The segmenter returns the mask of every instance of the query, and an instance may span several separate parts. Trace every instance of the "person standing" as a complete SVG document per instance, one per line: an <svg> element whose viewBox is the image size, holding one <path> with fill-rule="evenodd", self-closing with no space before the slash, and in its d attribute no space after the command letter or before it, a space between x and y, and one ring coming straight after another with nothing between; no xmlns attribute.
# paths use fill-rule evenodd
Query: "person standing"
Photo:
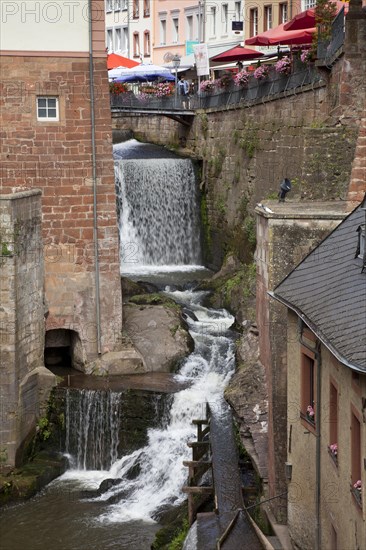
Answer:
<svg viewBox="0 0 366 550"><path fill-rule="evenodd" d="M178 87L179 93L182 97L182 103L184 107L187 107L187 105L189 97L189 84L187 80L182 76L179 78Z"/></svg>

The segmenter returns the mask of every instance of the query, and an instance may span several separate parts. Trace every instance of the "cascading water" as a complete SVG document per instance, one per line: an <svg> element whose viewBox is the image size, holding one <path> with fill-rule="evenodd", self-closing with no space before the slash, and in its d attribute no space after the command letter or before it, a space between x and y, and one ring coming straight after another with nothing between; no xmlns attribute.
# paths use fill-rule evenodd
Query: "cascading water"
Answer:
<svg viewBox="0 0 366 550"><path fill-rule="evenodd" d="M119 441L119 426L121 393L108 391L82 390L74 390L66 389L65 428L66 432L65 445L65 453L71 457L72 467L81 470L108 470L118 457L117 453Z"/></svg>
<svg viewBox="0 0 366 550"><path fill-rule="evenodd" d="M129 273L159 269L178 269L180 265L185 267L200 264L201 259L200 248L199 213L198 208L196 179L193 163L188 159L171 158L147 159L132 159L115 160L116 185L119 202L119 219L121 250L121 271ZM136 148L136 142L132 141L132 146ZM129 146L124 144L124 149Z"/></svg>
<svg viewBox="0 0 366 550"><path fill-rule="evenodd" d="M186 443L196 438L196 431L191 422L193 418L205 418L207 401L211 407L220 410L224 388L235 369L235 347L233 335L229 330L235 319L225 310L208 309L200 305L205 293L189 290L171 291L166 287L165 292L190 312L186 319L194 344L194 351L182 364L176 378L185 382L183 390L172 395L169 416L160 427L149 428L146 446L118 458L118 431L117 420L123 407L117 392L82 391L77 405L69 392L66 402L66 452L72 456L71 468L48 488L30 507L22 507L23 520L19 522L19 512L14 512L12 519L17 528L15 534L5 534L5 541L10 541L12 550L23 550L21 528L27 537L34 533L30 550L40 550L51 545L54 550L87 550L91 548L121 550L148 550L157 528L154 522L162 509L169 505L177 505L185 498L181 490L187 479L187 470L182 461L191 459L191 452ZM138 273L138 277L154 275L154 281L158 280L157 272L165 273L165 280L174 281L174 272L190 271L185 280L195 280L201 257L196 185L191 161L181 159L131 159L125 149L144 151L145 145L132 142L121 148L116 145L115 156L125 160L115 160L117 189L120 202L119 207L122 254L121 273ZM79 490L97 489L102 481L113 477L117 482L104 493L91 500L79 500ZM195 550L196 536L192 531L185 548ZM24 519L25 510L29 510L28 518ZM128 474L132 471L137 472L135 477ZM49 528L44 529L46 520Z"/></svg>

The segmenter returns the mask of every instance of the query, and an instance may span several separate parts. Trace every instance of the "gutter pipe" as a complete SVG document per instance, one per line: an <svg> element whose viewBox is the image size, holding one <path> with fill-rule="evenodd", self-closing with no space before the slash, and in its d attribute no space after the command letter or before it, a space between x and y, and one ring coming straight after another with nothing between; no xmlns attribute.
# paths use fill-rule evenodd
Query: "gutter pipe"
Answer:
<svg viewBox="0 0 366 550"><path fill-rule="evenodd" d="M95 289L96 311L97 345L97 351L99 356L101 353L101 331L100 308L100 288L99 265L98 242L97 206L97 184L96 161L95 118L95 105L94 82L93 49L93 31L92 27L93 23L92 10L92 0L88 0L89 14L89 78L90 100L91 122L92 161L92 174L93 196L93 232L95 267Z"/></svg>

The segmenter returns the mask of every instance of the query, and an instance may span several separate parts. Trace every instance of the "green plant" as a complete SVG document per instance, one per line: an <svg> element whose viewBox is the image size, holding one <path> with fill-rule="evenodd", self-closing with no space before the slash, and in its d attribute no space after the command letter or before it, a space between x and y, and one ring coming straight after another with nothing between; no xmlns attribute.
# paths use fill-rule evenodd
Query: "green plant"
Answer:
<svg viewBox="0 0 366 550"><path fill-rule="evenodd" d="M207 139L208 127L208 117L206 113L202 113L201 115L200 113L200 119L201 131L204 138L205 139Z"/></svg>
<svg viewBox="0 0 366 550"><path fill-rule="evenodd" d="M182 550L184 542L189 530L189 526L188 521L186 518L183 522L181 529L178 531L174 538L170 543L168 547L168 550Z"/></svg>
<svg viewBox="0 0 366 550"><path fill-rule="evenodd" d="M4 448L0 450L0 463L4 463L7 462L8 457L8 453L6 448Z"/></svg>
<svg viewBox="0 0 366 550"><path fill-rule="evenodd" d="M246 153L249 158L253 158L255 152L259 145L258 128L251 125L247 125L242 132L241 140L240 138L239 143L239 147L245 150Z"/></svg>
<svg viewBox="0 0 366 550"><path fill-rule="evenodd" d="M37 431L38 435L41 439L41 440L45 441L49 439L51 435L51 428L50 423L47 417L42 417L38 420L37 425Z"/></svg>
<svg viewBox="0 0 366 550"><path fill-rule="evenodd" d="M9 248L9 244L5 242L2 242L1 245L1 255L4 256L12 256L13 254L12 250Z"/></svg>

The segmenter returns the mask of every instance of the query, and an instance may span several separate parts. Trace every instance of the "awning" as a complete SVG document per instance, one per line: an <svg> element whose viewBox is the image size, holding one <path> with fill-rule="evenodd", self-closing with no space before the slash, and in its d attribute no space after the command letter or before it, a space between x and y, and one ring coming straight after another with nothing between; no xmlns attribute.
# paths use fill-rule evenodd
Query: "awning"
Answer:
<svg viewBox="0 0 366 550"><path fill-rule="evenodd" d="M142 64L130 69L117 68L108 72L109 80L120 82L148 82L162 79L172 81L175 79L170 70L164 67L151 64Z"/></svg>
<svg viewBox="0 0 366 550"><path fill-rule="evenodd" d="M290 45L312 44L312 35L316 32L316 28L311 28L292 31L284 31L284 24L281 25L250 38L245 41L246 44L251 45L257 45L266 46L283 44Z"/></svg>
<svg viewBox="0 0 366 550"><path fill-rule="evenodd" d="M315 18L315 8L311 8L297 14L288 22L284 26L285 31L306 29L308 28L315 27L316 23ZM345 13L347 13L350 5L346 2L336 1L337 13L343 8L345 9Z"/></svg>
<svg viewBox="0 0 366 550"><path fill-rule="evenodd" d="M139 63L135 61L120 55L113 53L108 55L107 60L107 66L108 70L110 70L118 67L131 68L135 67L139 65Z"/></svg>
<svg viewBox="0 0 366 550"><path fill-rule="evenodd" d="M217 62L233 62L237 61L248 60L258 58L264 55L264 54L258 51L252 49L246 48L240 45L238 45L220 54L216 55L210 59L210 61Z"/></svg>

